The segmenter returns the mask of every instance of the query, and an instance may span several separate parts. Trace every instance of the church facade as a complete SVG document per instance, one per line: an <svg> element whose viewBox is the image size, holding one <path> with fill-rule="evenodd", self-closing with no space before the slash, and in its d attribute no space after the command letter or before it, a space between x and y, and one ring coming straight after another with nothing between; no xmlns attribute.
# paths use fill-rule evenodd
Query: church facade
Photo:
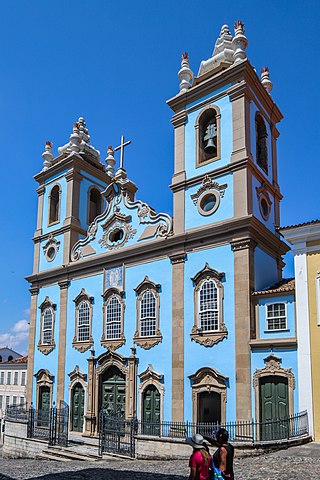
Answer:
<svg viewBox="0 0 320 480"><path fill-rule="evenodd" d="M34 272L29 276L31 299L27 398L39 411L63 401L70 405L70 429L92 436L99 430L99 411L146 420L210 422L276 418L299 411L294 280L282 280L283 256L288 248L279 235L281 197L277 169L277 125L283 117L270 93L272 87L268 69L264 68L260 78L246 56L247 41L242 22L236 22L233 36L224 24L211 57L201 63L197 77L191 70L187 54L183 54L179 74L180 92L167 102L173 112L174 144L174 173L170 187L173 195L173 216L155 211L137 198L135 183L127 177L123 161L125 140L115 149L109 146L104 166L99 153L93 146L83 117L75 123L68 143L58 149L58 157L53 155L51 142L46 143L42 170L34 177L39 185L37 226L34 238ZM115 169L114 151L120 149L120 168Z"/></svg>

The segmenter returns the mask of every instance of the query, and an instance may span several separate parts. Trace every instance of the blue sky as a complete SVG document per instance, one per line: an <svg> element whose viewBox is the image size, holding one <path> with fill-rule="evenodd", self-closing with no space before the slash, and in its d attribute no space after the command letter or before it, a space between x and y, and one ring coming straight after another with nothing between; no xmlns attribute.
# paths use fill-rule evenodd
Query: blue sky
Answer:
<svg viewBox="0 0 320 480"><path fill-rule="evenodd" d="M280 185L284 198L281 205L281 225L287 225L320 217L317 196L319 188L319 79L318 46L319 7L316 1L240 1L177 0L173 1L127 0L58 0L0 1L1 9L0 40L0 114L2 187L0 191L2 232L1 239L1 287L0 346L9 345L24 353L27 348L27 326L30 297L25 276L31 273L33 252L32 238L36 224L37 194L33 175L41 170L44 141L51 140L54 144L54 151L68 140L74 122L80 115L85 117L93 145L101 151L101 159L105 159L107 146L118 144L122 134L133 142L127 149L125 166L129 176L139 187L138 196L159 211L172 212L172 197L169 188L173 167L173 130L170 122L171 112L165 101L178 93L178 73L182 51L188 51L192 68L196 73L201 61L210 57L222 24L226 23L233 29L233 20L240 19L244 22L249 45L247 51L248 57L258 71L267 64L274 86L272 94L285 117L279 126L278 155ZM290 260L287 275L292 274Z"/></svg>

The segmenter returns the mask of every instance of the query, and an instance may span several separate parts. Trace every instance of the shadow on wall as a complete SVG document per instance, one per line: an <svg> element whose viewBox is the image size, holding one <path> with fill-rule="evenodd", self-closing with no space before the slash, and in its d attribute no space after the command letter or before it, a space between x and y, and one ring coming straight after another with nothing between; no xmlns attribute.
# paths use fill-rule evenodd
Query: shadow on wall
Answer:
<svg viewBox="0 0 320 480"><path fill-rule="evenodd" d="M30 478L27 480L66 480L64 479L73 480L92 480L93 478L96 480L121 480L125 479L136 480L185 480L186 476L165 474L160 474L126 470L117 471L112 469L93 468L91 469L86 469L73 472L69 471ZM9 477L0 475L0 480L14 480Z"/></svg>

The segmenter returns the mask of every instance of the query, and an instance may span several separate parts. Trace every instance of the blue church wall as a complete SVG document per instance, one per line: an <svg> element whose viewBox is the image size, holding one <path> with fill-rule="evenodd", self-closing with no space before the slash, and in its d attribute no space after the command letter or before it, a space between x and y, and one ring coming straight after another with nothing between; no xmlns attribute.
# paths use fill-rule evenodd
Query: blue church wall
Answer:
<svg viewBox="0 0 320 480"><path fill-rule="evenodd" d="M268 157L268 175L264 172L256 162L256 138L255 115L259 110L254 102L250 102L250 127L251 152L255 163L260 171L266 176L272 184L273 177L272 158L272 140L271 129L269 123L264 119L268 135L267 139Z"/></svg>
<svg viewBox="0 0 320 480"><path fill-rule="evenodd" d="M279 349L275 348L271 349L267 348L263 350L253 350L251 353L251 367L252 389L252 413L255 418L255 393L253 385L253 375L257 369L263 369L265 365L264 359L268 357L272 353L278 357L282 360L281 365L282 368L287 369L291 368L294 375L296 385L294 391L294 411L295 413L299 412L299 408L298 391L299 387L298 382L298 374L297 351L295 348L285 349Z"/></svg>
<svg viewBox="0 0 320 480"><path fill-rule="evenodd" d="M83 287L89 296L94 298L92 306L92 334L94 341L94 346L96 357L106 351L100 344L100 340L102 335L103 323L103 300L102 296L103 290L103 276L101 272L101 275L89 276L85 278L73 280L70 285L68 291L67 327L66 334L66 345L67 351L65 369L66 378L65 391L65 400L69 403L68 392L68 379L67 374L71 372L77 364L83 373L87 373L88 367L87 359L90 355L90 350L82 353L71 347L75 333L75 320L76 306L74 300L80 293Z"/></svg>
<svg viewBox="0 0 320 480"><path fill-rule="evenodd" d="M57 381L58 359L59 338L60 318L59 311L60 313L60 289L58 285L45 287L40 289L38 296L38 307L42 304L47 296L48 296L51 302L56 305L54 320L54 333L55 349L47 355L45 355L38 350L37 346L40 339L41 325L41 310L37 307L36 330L34 353L34 373L37 373L41 369L47 369L54 377L52 397L54 402L56 398ZM33 376L33 403L36 407L36 378Z"/></svg>
<svg viewBox="0 0 320 480"><path fill-rule="evenodd" d="M294 295L280 295L282 296L268 297L264 297L259 299L258 306L258 319L259 326L260 338L274 338L295 337L295 310ZM267 326L267 305L274 303L285 303L286 308L287 328L283 330L275 331L276 330L268 331Z"/></svg>
<svg viewBox="0 0 320 480"><path fill-rule="evenodd" d="M274 284L278 281L278 276L277 263L275 259L258 247L256 247L254 251L254 274L255 284L254 286L256 291L259 291L268 287Z"/></svg>
<svg viewBox="0 0 320 480"><path fill-rule="evenodd" d="M64 172L58 176L54 177L46 184L45 189L43 209L42 228L42 233L44 234L52 232L63 226L63 222L66 216L66 205L67 187L67 183L65 177L63 176L65 172ZM57 183L60 187L61 192L60 195L60 209L59 222L57 222L52 225L48 226L49 220L49 198L51 190Z"/></svg>
<svg viewBox="0 0 320 480"><path fill-rule="evenodd" d="M201 102L208 100L214 96L218 95L218 94L228 90L232 85L233 84L229 83L220 88L217 89L211 92L207 95L202 97L201 100ZM188 108L191 108L199 103L199 100L196 100L196 101L188 103L187 103L186 107ZM214 102L215 104L217 103L215 102Z"/></svg>
<svg viewBox="0 0 320 480"><path fill-rule="evenodd" d="M91 187L97 187L101 192L105 189L105 185L103 185L99 182L94 177L90 175L85 172L81 171L80 173L83 177L80 183L80 197L79 216L80 224L82 229L87 230L88 228L88 205L89 191ZM105 202L103 197L103 204L102 213L105 208Z"/></svg>
<svg viewBox="0 0 320 480"><path fill-rule="evenodd" d="M125 316L125 327L126 345L117 351L123 355L130 355L130 348L133 344L133 339L136 328L136 293L134 290L143 280L146 275L155 283L161 285L160 294L160 320L159 325L162 336L162 342L148 350L136 346L137 350L136 354L139 359L138 372L139 374L146 370L149 364L152 364L153 368L164 376L164 386L165 390L163 415L165 420L171 420L171 405L172 395L171 391L172 379L172 326L171 322L172 314L172 268L169 258L156 261L127 268L125 274L125 289L126 293L125 298L126 305ZM138 395L137 413L140 413L140 400Z"/></svg>
<svg viewBox="0 0 320 480"><path fill-rule="evenodd" d="M196 193L201 185L200 184L187 188L185 192L185 228L188 229L195 227L206 225L233 217L233 178L232 174L214 178L214 181L221 185L228 184L223 197L220 197L220 204L217 210L213 214L205 216L200 214L197 207L192 200L191 196Z"/></svg>
<svg viewBox="0 0 320 480"><path fill-rule="evenodd" d="M59 235L55 235L54 238L59 242L60 242L59 248L54 259L52 261L48 261L45 254L44 253L43 247L48 241L48 239L43 240L40 245L40 254L39 269L40 271L49 269L50 268L57 267L63 264L63 256L64 240L64 236L65 235L61 234Z"/></svg>
<svg viewBox="0 0 320 480"><path fill-rule="evenodd" d="M211 104L219 107L221 115L220 122L221 159L217 160L197 168L196 167L196 138L195 125L197 118L203 107L196 110L189 114L185 128L185 169L187 178L189 178L208 172L221 167L229 163L232 151L232 103L227 95Z"/></svg>
<svg viewBox="0 0 320 480"><path fill-rule="evenodd" d="M227 421L235 420L236 416L235 368L235 357L233 353L235 348L234 301L234 259L231 247L228 245L205 250L189 253L185 265L185 297L184 301L185 319L185 420L192 420L192 386L188 377L193 374L199 369L203 367L211 367L215 369L224 376L228 378L227 389ZM194 286L191 279L200 271L204 268L206 262L214 269L225 274L222 282L224 291L223 310L223 318L228 331L228 337L212 347L206 347L191 340L190 335L191 330L194 324Z"/></svg>
<svg viewBox="0 0 320 480"><path fill-rule="evenodd" d="M259 199L257 193L257 188L258 190L261 186L261 182L257 180L257 178L253 176L252 177L252 194L253 213L260 221L266 225L266 227L274 233L275 231L275 224L274 201L274 197L269 194L272 203L270 207L270 213L268 218L266 221L262 216L260 210L259 203Z"/></svg>

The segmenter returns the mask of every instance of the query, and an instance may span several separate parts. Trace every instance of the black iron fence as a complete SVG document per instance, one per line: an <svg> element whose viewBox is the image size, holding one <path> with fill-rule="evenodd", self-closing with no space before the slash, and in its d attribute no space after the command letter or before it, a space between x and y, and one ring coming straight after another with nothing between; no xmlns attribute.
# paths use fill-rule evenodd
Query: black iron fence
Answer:
<svg viewBox="0 0 320 480"><path fill-rule="evenodd" d="M161 422L135 421L135 434L146 435L158 437L183 438L189 437L196 433L200 433L205 436L214 437L217 430L222 427L228 430L230 441L235 442L255 443L291 439L309 434L308 415L305 411L280 419L280 418L268 421L260 422L254 420L250 421L229 422L218 424L210 423L172 422Z"/></svg>
<svg viewBox="0 0 320 480"><path fill-rule="evenodd" d="M100 416L99 429L99 455L105 452L126 456L133 458L135 455L135 441L134 436L137 431L138 422L134 419L125 419L120 416L112 416L101 410Z"/></svg>
<svg viewBox="0 0 320 480"><path fill-rule="evenodd" d="M48 442L49 445L56 445L67 446L68 442L69 409L69 407L65 402L60 402L60 409L55 406L49 409L36 410L32 406L28 408L27 405L11 405L6 408L6 419L16 421L22 421L27 423L27 438L36 438Z"/></svg>

